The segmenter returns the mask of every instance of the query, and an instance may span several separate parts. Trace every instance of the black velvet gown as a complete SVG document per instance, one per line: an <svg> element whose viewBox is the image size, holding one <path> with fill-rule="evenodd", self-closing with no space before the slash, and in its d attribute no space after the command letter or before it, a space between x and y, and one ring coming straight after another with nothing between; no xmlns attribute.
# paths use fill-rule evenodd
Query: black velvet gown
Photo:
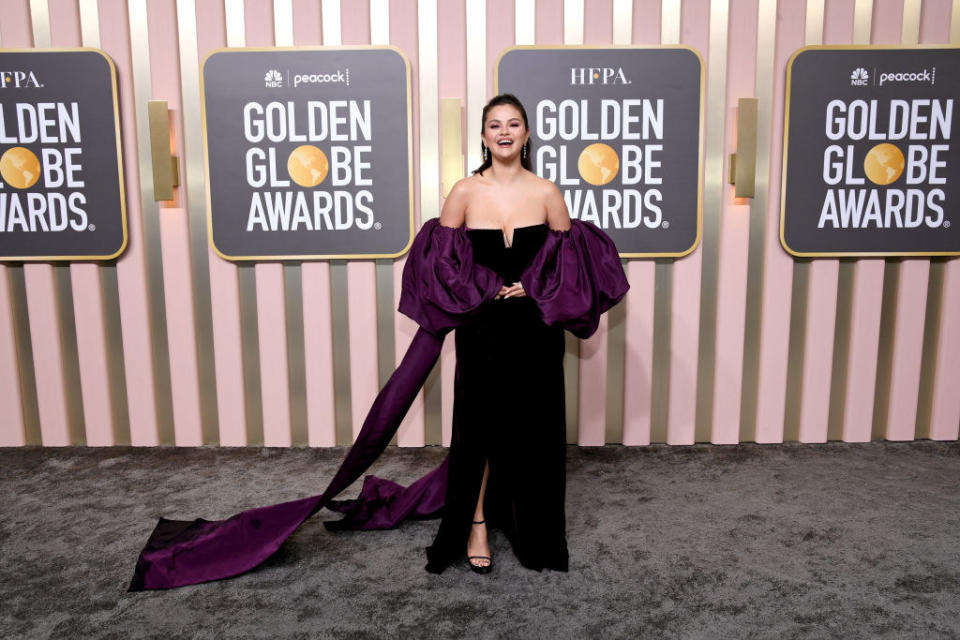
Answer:
<svg viewBox="0 0 960 640"><path fill-rule="evenodd" d="M427 548L428 571L437 573L464 557L486 461L490 468L484 502L484 514L488 527L504 531L520 564L531 569L568 570L568 556L565 534L565 461L566 439L563 368L564 330L558 325L546 326L535 301L527 296L490 301L455 329L456 360L453 419L446 493L441 525L432 546ZM548 226L541 224L515 228L512 246L507 247L500 229L467 229L475 262L495 270L508 286L517 281L547 238Z"/></svg>

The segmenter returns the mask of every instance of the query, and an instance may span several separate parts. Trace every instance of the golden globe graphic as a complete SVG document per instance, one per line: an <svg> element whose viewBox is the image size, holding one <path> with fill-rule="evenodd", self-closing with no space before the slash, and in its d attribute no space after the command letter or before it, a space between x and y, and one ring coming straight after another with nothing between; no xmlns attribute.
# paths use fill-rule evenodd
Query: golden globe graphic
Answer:
<svg viewBox="0 0 960 640"><path fill-rule="evenodd" d="M32 187L37 181L40 176L41 170L40 163L36 155L26 147L11 147L0 156L0 173L5 183L18 189L26 189Z"/></svg>
<svg viewBox="0 0 960 640"><path fill-rule="evenodd" d="M523 103L528 117L531 140L527 158L534 174L555 184L571 217L602 229L615 242L621 257L680 257L692 251L699 241L702 161L700 151L704 75L701 57L687 47L666 47L653 49L529 46L516 46L501 53L496 70L496 93L512 93Z"/></svg>
<svg viewBox="0 0 960 640"><path fill-rule="evenodd" d="M952 179L960 152L953 140L954 123L960 112L960 76L953 72L960 57L960 48L815 47L796 52L788 64L779 240L786 251L797 257L907 256L960 254L960 231L955 223L957 186Z"/></svg>
<svg viewBox="0 0 960 640"><path fill-rule="evenodd" d="M0 88L4 98L0 102L0 262L107 260L117 257L127 245L127 231L120 149L115 69L108 55L91 48L52 50L1 50L0 60Z"/></svg>
<svg viewBox="0 0 960 640"><path fill-rule="evenodd" d="M594 186L602 186L612 181L619 170L620 159L614 149L605 143L595 143L586 147L579 156L578 163L578 169L582 178Z"/></svg>
<svg viewBox="0 0 960 640"><path fill-rule="evenodd" d="M895 182L901 175L905 166L905 159L901 150L895 145L888 143L882 143L875 146L868 151L864 160L864 170L867 178L877 185L885 186Z"/></svg>
<svg viewBox="0 0 960 640"><path fill-rule="evenodd" d="M326 179L329 169L329 162L325 153L314 145L300 145L290 153L287 164L287 169L290 176L301 187L310 188L315 187Z"/></svg>

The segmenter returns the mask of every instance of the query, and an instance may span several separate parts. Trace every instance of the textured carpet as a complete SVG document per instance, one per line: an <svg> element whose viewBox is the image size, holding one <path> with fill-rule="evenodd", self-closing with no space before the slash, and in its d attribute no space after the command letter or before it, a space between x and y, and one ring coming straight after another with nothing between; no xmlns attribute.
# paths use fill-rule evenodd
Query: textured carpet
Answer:
<svg viewBox="0 0 960 640"><path fill-rule="evenodd" d="M304 525L268 562L249 574L224 581L163 592L126 593L138 553L159 516L221 518L245 508L314 494L325 485L343 455L344 449L0 449L0 638L710 638L960 638L960 443L875 443L866 444L768 445L568 449L567 515L570 573L533 572L520 567L499 531L491 532L495 571L483 577L458 564L439 577L424 572L424 547L431 543L438 521L409 522L393 531L331 533L319 521L337 517L325 511ZM406 483L441 461L443 449L389 449L372 472Z"/></svg>

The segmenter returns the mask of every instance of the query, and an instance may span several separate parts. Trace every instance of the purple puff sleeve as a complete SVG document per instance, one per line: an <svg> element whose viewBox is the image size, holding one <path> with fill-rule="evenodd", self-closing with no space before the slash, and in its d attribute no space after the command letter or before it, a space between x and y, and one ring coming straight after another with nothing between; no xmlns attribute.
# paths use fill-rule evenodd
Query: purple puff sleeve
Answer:
<svg viewBox="0 0 960 640"><path fill-rule="evenodd" d="M434 334L441 335L453 328L468 314L478 308L483 302L495 298L502 285L502 279L491 269L473 262L472 246L464 227L455 228L442 226L435 218L424 224L415 238L403 269L401 293L398 310L415 321L424 329Z"/></svg>
<svg viewBox="0 0 960 640"><path fill-rule="evenodd" d="M545 243L521 276L521 281L528 296L535 300L547 325L558 324L580 338L588 338L596 331L601 315L620 301L626 293L629 287L615 244L604 232L594 225L577 220L571 220L571 229L564 231L551 230Z"/></svg>

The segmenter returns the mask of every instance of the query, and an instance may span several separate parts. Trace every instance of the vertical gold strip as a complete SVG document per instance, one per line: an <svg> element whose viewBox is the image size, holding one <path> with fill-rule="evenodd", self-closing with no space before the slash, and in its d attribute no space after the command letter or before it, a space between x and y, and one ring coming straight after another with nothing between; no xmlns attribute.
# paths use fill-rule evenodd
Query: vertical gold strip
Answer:
<svg viewBox="0 0 960 640"><path fill-rule="evenodd" d="M385 384L394 371L396 365L395 356L394 293L393 259L376 259L377 315L379 382L381 386ZM390 41L389 24L389 0L370 0L370 21L371 45L388 45Z"/></svg>
<svg viewBox="0 0 960 640"><path fill-rule="evenodd" d="M651 411L651 443L666 442L669 407L669 384L671 364L671 353L670 349L671 333L673 259L657 259L655 267L654 323L653 369L651 387L652 398ZM661 8L661 44L678 44L680 40L681 0L663 0Z"/></svg>
<svg viewBox="0 0 960 640"><path fill-rule="evenodd" d="M673 266L675 259L657 259L655 267L654 318L653 336L654 334L651 391L651 443L665 443L667 439L667 426L669 414L669 403L671 360L671 335Z"/></svg>
<svg viewBox="0 0 960 640"><path fill-rule="evenodd" d="M950 40L951 44L956 45L960 44L960 0L953 0L952 9L950 31Z"/></svg>
<svg viewBox="0 0 960 640"><path fill-rule="evenodd" d="M247 446L263 445L263 422L262 393L260 377L259 342L255 267L254 263L241 263L236 266L238 275L244 386L247 423ZM245 17L243 0L224 0L227 37L227 47L245 47Z"/></svg>
<svg viewBox="0 0 960 640"><path fill-rule="evenodd" d="M58 324L61 336L61 356L63 371L64 392L66 403L70 443L76 445L85 445L85 432L78 362L76 330L69 263L53 263L52 268L56 293L56 302L58 309ZM51 46L49 7L47 0L31 0L30 5L34 46L38 48L47 48Z"/></svg>
<svg viewBox="0 0 960 640"><path fill-rule="evenodd" d="M30 13L32 24L33 46L36 48L49 48L51 45L51 37L49 25L49 11L48 0L30 0Z"/></svg>
<svg viewBox="0 0 960 640"><path fill-rule="evenodd" d="M289 395L291 422L291 445L296 446L308 446L305 359L305 346L302 289L302 271L300 262L289 262L284 264L284 277L286 324L288 363Z"/></svg>
<svg viewBox="0 0 960 640"><path fill-rule="evenodd" d="M68 416L70 444L82 446L86 444L85 418L83 410L76 329L76 321L73 302L72 284L69 264L60 262L53 265L59 312L61 340L61 356L63 363L63 375Z"/></svg>
<svg viewBox="0 0 960 640"><path fill-rule="evenodd" d="M805 34L805 42L807 46L822 44L824 22L825 0L807 0L806 7Z"/></svg>
<svg viewBox="0 0 960 640"><path fill-rule="evenodd" d="M285 262L283 266L284 276L286 329L287 343L290 416L291 414L291 444L295 446L304 446L308 444L306 399L305 356L302 287L302 271L300 262ZM288 47L294 45L292 0L274 0L274 44L279 47Z"/></svg>
<svg viewBox="0 0 960 640"><path fill-rule="evenodd" d="M322 0L321 10L322 32L323 46L338 46L342 44L341 27L341 4L340 0Z"/></svg>
<svg viewBox="0 0 960 640"><path fill-rule="evenodd" d="M108 350L107 358L108 376L110 383L111 411L114 427L114 445L130 445L130 430L129 409L126 385L125 360L123 348L118 279L116 264L110 263L101 265L101 282L103 293L104 316Z"/></svg>
<svg viewBox="0 0 960 640"><path fill-rule="evenodd" d="M680 42L681 0L662 0L661 11L661 44L676 44Z"/></svg>
<svg viewBox="0 0 960 640"><path fill-rule="evenodd" d="M439 153L438 67L437 0L418 0L418 25L419 117L420 203L421 223L439 217L440 176ZM425 445L442 444L442 399L439 367L434 367L424 388Z"/></svg>
<svg viewBox="0 0 960 640"><path fill-rule="evenodd" d="M441 152L441 183L443 198L448 197L453 185L465 176L462 135L461 102L459 98L440 98L440 119L442 147Z"/></svg>
<svg viewBox="0 0 960 640"><path fill-rule="evenodd" d="M892 376L893 347L896 325L896 311L900 273L900 259L894 258L885 260L881 304L881 313L877 357L877 367L873 403L872 438L883 439L887 437L887 425L889 413L889 395ZM848 318L846 325L850 324Z"/></svg>
<svg viewBox="0 0 960 640"><path fill-rule="evenodd" d="M348 299L347 262L339 259L330 261L330 277L335 409L335 438L338 445L353 444L352 422L352 406L350 372ZM324 46L339 46L342 42L341 37L341 0L323 0L321 7L322 35Z"/></svg>
<svg viewBox="0 0 960 640"><path fill-rule="evenodd" d="M515 0L515 20L514 18L515 30L514 41L516 45L531 45L535 44L535 0Z"/></svg>
<svg viewBox="0 0 960 640"><path fill-rule="evenodd" d="M81 36L83 46L99 48L100 44L99 21L98 8L97 0L79 0L79 6L81 25Z"/></svg>
<svg viewBox="0 0 960 640"><path fill-rule="evenodd" d="M945 259L931 259L925 316L921 366L920 387L915 437L925 439L930 437L930 429L937 358L937 345L939 341L940 325L940 315L942 311L942 302Z"/></svg>
<svg viewBox="0 0 960 640"><path fill-rule="evenodd" d="M922 4L922 0L904 0L901 36L901 42L905 45L917 45L919 42L920 20Z"/></svg>
<svg viewBox="0 0 960 640"><path fill-rule="evenodd" d="M114 444L129 444L129 417L126 396L126 385L120 314L117 274L115 262L102 263L98 269L101 281L103 311L104 315L107 371L114 434ZM100 48L99 14L97 0L79 0L82 46Z"/></svg>
<svg viewBox="0 0 960 640"><path fill-rule="evenodd" d="M436 0L418 0L418 54L420 127L419 132L420 185L420 199L421 225L439 216L439 161L438 62L437 7Z"/></svg>
<svg viewBox="0 0 960 640"><path fill-rule="evenodd" d="M613 37L613 43L616 45L629 45L632 41L632 26L633 0L614 0L612 17Z"/></svg>
<svg viewBox="0 0 960 640"><path fill-rule="evenodd" d="M467 134L467 168L481 165L481 150L480 121L483 107L487 99L486 79L487 75L486 50L486 0L466 0L466 23L469 27L466 32L467 78L466 130Z"/></svg>
<svg viewBox="0 0 960 640"><path fill-rule="evenodd" d="M578 443L579 415L579 381L580 339L565 331L565 346L564 369L567 433L568 443L573 444ZM564 0L564 45L583 45L583 0Z"/></svg>
<svg viewBox="0 0 960 640"><path fill-rule="evenodd" d="M371 44L376 45L388 45L390 41L389 24L389 0L370 0L370 22Z"/></svg>
<svg viewBox="0 0 960 640"><path fill-rule="evenodd" d="M584 36L584 0L564 0L564 43L582 45Z"/></svg>
<svg viewBox="0 0 960 640"><path fill-rule="evenodd" d="M605 430L605 443L623 443L624 394L626 349L625 339L626 329L626 302L621 302L608 312L608 331L606 383ZM622 266L626 270L628 260L621 259Z"/></svg>
<svg viewBox="0 0 960 640"><path fill-rule="evenodd" d="M8 271L10 286L15 338L17 349L21 387L21 398L23 409L25 440L26 445L42 445L42 438L40 425L36 381L36 374L33 356L23 264L9 264Z"/></svg>
<svg viewBox="0 0 960 640"><path fill-rule="evenodd" d="M712 401L714 378L717 308L717 272L719 260L718 246L723 193L725 186L722 174L724 157L724 131L726 110L727 31L729 12L729 0L712 0L710 7L710 31L708 73L706 149L703 217L701 291L701 303L699 325L699 356L697 382L697 401L695 442L709 442L712 423Z"/></svg>
<svg viewBox="0 0 960 640"><path fill-rule="evenodd" d="M606 395L606 428L605 443L623 443L624 396L625 392L626 330L626 303L621 303L609 312L608 325ZM615 45L629 45L632 40L632 22L633 0L614 0L612 15L613 41ZM625 259L621 259L625 271L628 263Z"/></svg>
<svg viewBox="0 0 960 640"><path fill-rule="evenodd" d="M333 353L335 412L335 436L337 445L348 445L353 443L349 343L349 333L347 265L346 260L330 260L332 333L333 337Z"/></svg>
<svg viewBox="0 0 960 640"><path fill-rule="evenodd" d="M128 0L131 52L137 128L140 194L147 278L154 377L154 387L157 409L158 443L174 445L172 398L165 307L159 225L160 206L153 198L149 122L147 106L152 97L149 42L147 23L146 0Z"/></svg>
<svg viewBox="0 0 960 640"><path fill-rule="evenodd" d="M758 6L756 60L755 95L758 100L757 122L755 195L750 210L750 229L748 255L748 271L745 322L743 380L741 395L740 441L755 441L759 356L762 311L763 269L765 252L766 222L769 194L770 153L777 9L777 2L760 2Z"/></svg>
<svg viewBox="0 0 960 640"><path fill-rule="evenodd" d="M854 261L842 258L839 267L837 288L838 292L835 319L834 349L831 367L831 384L828 414L827 440L842 440L843 432L843 417L848 366L848 355L851 332L850 320L852 312L853 268Z"/></svg>
<svg viewBox="0 0 960 640"><path fill-rule="evenodd" d="M219 444L219 422L216 389L216 375L213 332L209 255L206 224L206 189L203 160L202 120L199 89L199 63L197 43L195 0L177 0L178 43L180 62L182 120L185 139L182 143L185 161L184 168L186 185L180 189L185 192L189 222L194 310L203 442L207 444Z"/></svg>
<svg viewBox="0 0 960 640"><path fill-rule="evenodd" d="M292 0L273 0L273 7L274 31L274 45L278 47L286 47L293 46L293 13Z"/></svg>
<svg viewBox="0 0 960 640"><path fill-rule="evenodd" d="M245 43L244 0L224 0L227 44L228 47L243 47Z"/></svg>
<svg viewBox="0 0 960 640"><path fill-rule="evenodd" d="M796 259L794 263L792 284L790 329L788 351L788 369L785 408L784 441L795 441L799 439L799 416L801 401L802 374L804 363L804 344L806 332L806 313L808 294L810 259ZM805 45L822 45L824 20L824 0L806 0Z"/></svg>
<svg viewBox="0 0 960 640"><path fill-rule="evenodd" d="M872 20L873 0L855 0L854 19L854 33L853 40L854 44L869 44L871 39L871 26Z"/></svg>
<svg viewBox="0 0 960 640"><path fill-rule="evenodd" d="M386 383L396 367L395 352L394 300L393 259L376 259L377 321L378 347L379 382L381 387Z"/></svg>

